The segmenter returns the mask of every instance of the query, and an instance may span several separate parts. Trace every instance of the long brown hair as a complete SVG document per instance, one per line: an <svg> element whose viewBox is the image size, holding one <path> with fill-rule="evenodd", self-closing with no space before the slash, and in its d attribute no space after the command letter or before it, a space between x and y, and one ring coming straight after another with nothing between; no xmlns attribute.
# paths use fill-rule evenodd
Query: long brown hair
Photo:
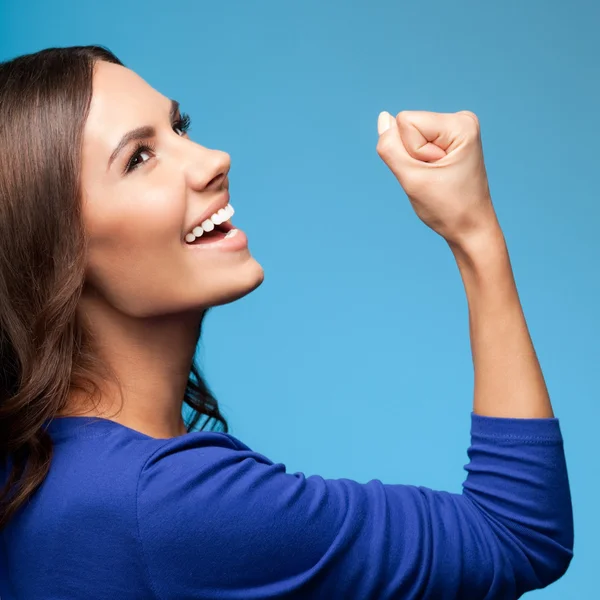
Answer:
<svg viewBox="0 0 600 600"><path fill-rule="evenodd" d="M98 61L124 64L103 46L74 46L47 49L0 63L0 467L5 467L8 476L0 494L0 531L43 482L50 468L53 448L44 423L64 409L71 390L81 389L93 399L99 395L99 377L114 376L93 351L93 337L77 317L76 309L84 285L86 242L81 215L80 170L83 130L91 102L94 65ZM229 430L215 399L193 363L183 400L192 410L186 425L188 431L193 430L202 416L207 417L201 428Z"/></svg>

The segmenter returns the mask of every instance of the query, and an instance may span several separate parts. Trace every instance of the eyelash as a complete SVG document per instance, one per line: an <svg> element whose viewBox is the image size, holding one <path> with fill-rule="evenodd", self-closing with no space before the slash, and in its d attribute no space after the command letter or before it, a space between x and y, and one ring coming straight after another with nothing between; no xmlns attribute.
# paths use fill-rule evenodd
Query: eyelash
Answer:
<svg viewBox="0 0 600 600"><path fill-rule="evenodd" d="M136 169L145 163L146 161L140 163L134 164L135 159L143 152L155 152L156 146L146 141L139 141L136 146L125 168L124 173L126 174ZM173 123L173 127L177 127L179 129L185 134L190 130L191 124L191 117L186 113L181 113L180 118Z"/></svg>

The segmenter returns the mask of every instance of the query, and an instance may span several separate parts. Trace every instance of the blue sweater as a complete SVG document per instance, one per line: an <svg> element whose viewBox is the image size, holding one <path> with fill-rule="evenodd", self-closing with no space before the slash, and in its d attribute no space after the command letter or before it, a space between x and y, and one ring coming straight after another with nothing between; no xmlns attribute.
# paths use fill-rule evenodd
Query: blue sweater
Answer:
<svg viewBox="0 0 600 600"><path fill-rule="evenodd" d="M51 470L43 485L0 534L0 599L5 600L148 600L301 598L306 599L511 599L557 580L565 571L572 557L573 535L572 506L558 419L511 419L484 417L472 413L469 461L461 494L372 480L367 483L290 473L227 433L196 432L169 439L155 439L111 421L89 417L54 418L48 429L56 445Z"/></svg>

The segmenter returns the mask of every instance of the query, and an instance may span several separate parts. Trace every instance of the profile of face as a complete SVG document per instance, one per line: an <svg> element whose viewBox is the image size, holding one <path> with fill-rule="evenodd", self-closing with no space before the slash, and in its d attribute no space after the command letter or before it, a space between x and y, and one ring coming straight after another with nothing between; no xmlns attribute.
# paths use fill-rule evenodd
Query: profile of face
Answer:
<svg viewBox="0 0 600 600"><path fill-rule="evenodd" d="M229 200L229 182L230 156L224 152L206 148L188 138L186 121L176 104L158 92L134 72L120 65L100 61L95 64L92 100L83 133L82 164L82 210L88 245L86 285L87 292L124 315L135 317L155 317L205 309L230 302L243 296L258 287L264 279L263 269L250 253L245 233L233 230ZM122 145L127 133L140 128L154 128L153 132L146 131Z"/></svg>

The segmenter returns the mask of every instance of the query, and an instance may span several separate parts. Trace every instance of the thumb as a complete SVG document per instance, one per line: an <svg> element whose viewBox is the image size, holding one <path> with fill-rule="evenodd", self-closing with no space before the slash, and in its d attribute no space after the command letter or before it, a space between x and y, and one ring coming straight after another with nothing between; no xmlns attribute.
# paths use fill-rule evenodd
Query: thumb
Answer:
<svg viewBox="0 0 600 600"><path fill-rule="evenodd" d="M384 111L379 114L377 126L379 136L376 151L397 178L402 170L402 166L408 162L410 158L404 147L396 120L390 113Z"/></svg>

